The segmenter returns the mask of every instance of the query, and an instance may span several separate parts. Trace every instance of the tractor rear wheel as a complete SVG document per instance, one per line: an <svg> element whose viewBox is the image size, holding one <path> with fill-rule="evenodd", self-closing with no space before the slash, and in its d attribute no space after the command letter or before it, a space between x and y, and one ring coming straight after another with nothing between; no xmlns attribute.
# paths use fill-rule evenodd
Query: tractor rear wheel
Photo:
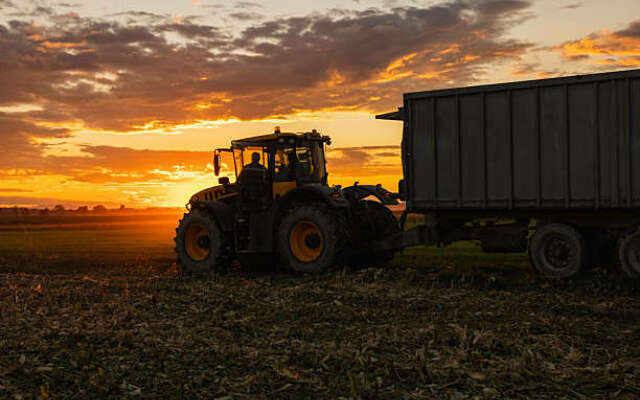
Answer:
<svg viewBox="0 0 640 400"><path fill-rule="evenodd" d="M281 221L278 230L278 245L281 259L286 266L292 270L299 272L316 273L326 270L336 263L342 251L345 240L342 228L341 216L323 204L296 205Z"/></svg>
<svg viewBox="0 0 640 400"><path fill-rule="evenodd" d="M349 253L347 257L347 264L352 267L357 268L369 266L380 266L384 265L392 260L395 252L392 250L376 251L373 245L372 241L386 238L400 231L399 225L397 220L391 211L385 206L379 202L366 200L361 203L362 208L360 214L360 221L356 224L360 226L352 227L353 244L353 248Z"/></svg>
<svg viewBox="0 0 640 400"><path fill-rule="evenodd" d="M175 250L178 257L178 261L183 273L191 274L222 273L227 271L229 259L223 240L222 234L219 228L210 214L203 210L197 209L192 209L188 214L184 214L183 218L179 223L174 240L176 245Z"/></svg>

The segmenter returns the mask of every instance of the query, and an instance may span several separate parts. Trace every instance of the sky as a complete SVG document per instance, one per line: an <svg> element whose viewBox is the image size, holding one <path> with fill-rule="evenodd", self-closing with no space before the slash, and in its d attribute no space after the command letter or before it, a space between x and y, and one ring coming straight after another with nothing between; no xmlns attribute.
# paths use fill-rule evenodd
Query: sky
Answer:
<svg viewBox="0 0 640 400"><path fill-rule="evenodd" d="M330 184L381 184L394 191L402 173L399 147L403 130L399 122L374 120L375 114L393 111L402 104L402 94L407 92L639 68L640 64L640 0L467 0L432 1L411 0L273 1L159 0L76 1L0 0L0 206L52 207L58 203L70 208L87 205L142 207L183 206L193 192L217 184L211 163L213 148L227 147L232 139L269 133L277 126L292 132L317 130L333 138L327 153ZM222 174L234 177L227 168Z"/></svg>

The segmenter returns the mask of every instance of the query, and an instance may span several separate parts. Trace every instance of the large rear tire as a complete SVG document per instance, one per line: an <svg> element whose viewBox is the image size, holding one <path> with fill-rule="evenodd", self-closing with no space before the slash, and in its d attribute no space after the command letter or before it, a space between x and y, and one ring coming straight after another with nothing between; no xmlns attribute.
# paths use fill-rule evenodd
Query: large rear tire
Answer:
<svg viewBox="0 0 640 400"><path fill-rule="evenodd" d="M379 251L374 248L373 241L386 238L400 231L399 225L397 220L391 211L380 202L366 200L361 203L360 221L358 221L357 226L352 228L353 246L347 257L347 261L348 265L354 268L358 268L370 266L382 266L388 263L393 259L395 252L392 250Z"/></svg>
<svg viewBox="0 0 640 400"><path fill-rule="evenodd" d="M558 223L552 223L541 227L537 229L530 242L529 254L532 264L537 271L546 276L553 279L564 279L572 277L581 271L585 265L586 253L586 248L584 239L580 233L570 226Z"/></svg>
<svg viewBox="0 0 640 400"><path fill-rule="evenodd" d="M222 273L227 272L230 259L220 230L212 216L204 210L196 209L192 209L188 214L184 214L183 218L179 223L174 240L176 245L175 250L177 254L179 264L183 273L190 274Z"/></svg>
<svg viewBox="0 0 640 400"><path fill-rule="evenodd" d="M318 273L326 270L337 262L345 243L342 226L341 215L323 204L296 205L280 222L278 230L278 245L281 259L285 266L294 271L310 273Z"/></svg>

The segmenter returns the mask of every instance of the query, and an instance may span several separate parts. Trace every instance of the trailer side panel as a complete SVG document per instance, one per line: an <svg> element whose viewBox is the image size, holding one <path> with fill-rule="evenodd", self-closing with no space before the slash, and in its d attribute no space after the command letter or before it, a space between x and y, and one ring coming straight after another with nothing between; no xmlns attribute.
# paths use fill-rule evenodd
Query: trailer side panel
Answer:
<svg viewBox="0 0 640 400"><path fill-rule="evenodd" d="M454 209L551 209L634 208L640 206L640 70L465 88L405 94L404 105L406 120L403 157L407 187L407 208L413 212Z"/></svg>

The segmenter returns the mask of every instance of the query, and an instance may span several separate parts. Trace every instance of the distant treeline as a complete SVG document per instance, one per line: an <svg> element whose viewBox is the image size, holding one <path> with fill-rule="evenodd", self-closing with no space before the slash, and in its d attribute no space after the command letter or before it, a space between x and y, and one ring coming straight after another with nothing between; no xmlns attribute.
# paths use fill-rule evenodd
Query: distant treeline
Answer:
<svg viewBox="0 0 640 400"><path fill-rule="evenodd" d="M131 214L146 213L144 214L153 213L161 214L166 213L175 213L182 208L155 207L142 209L121 207L113 209L108 209L100 204L91 208L87 206L81 206L75 209L66 209L62 206L56 206L52 209L46 208L38 208L16 207L0 208L0 217L23 216L47 216L51 215L70 216L92 214L107 214L111 215L122 214L128 215Z"/></svg>

